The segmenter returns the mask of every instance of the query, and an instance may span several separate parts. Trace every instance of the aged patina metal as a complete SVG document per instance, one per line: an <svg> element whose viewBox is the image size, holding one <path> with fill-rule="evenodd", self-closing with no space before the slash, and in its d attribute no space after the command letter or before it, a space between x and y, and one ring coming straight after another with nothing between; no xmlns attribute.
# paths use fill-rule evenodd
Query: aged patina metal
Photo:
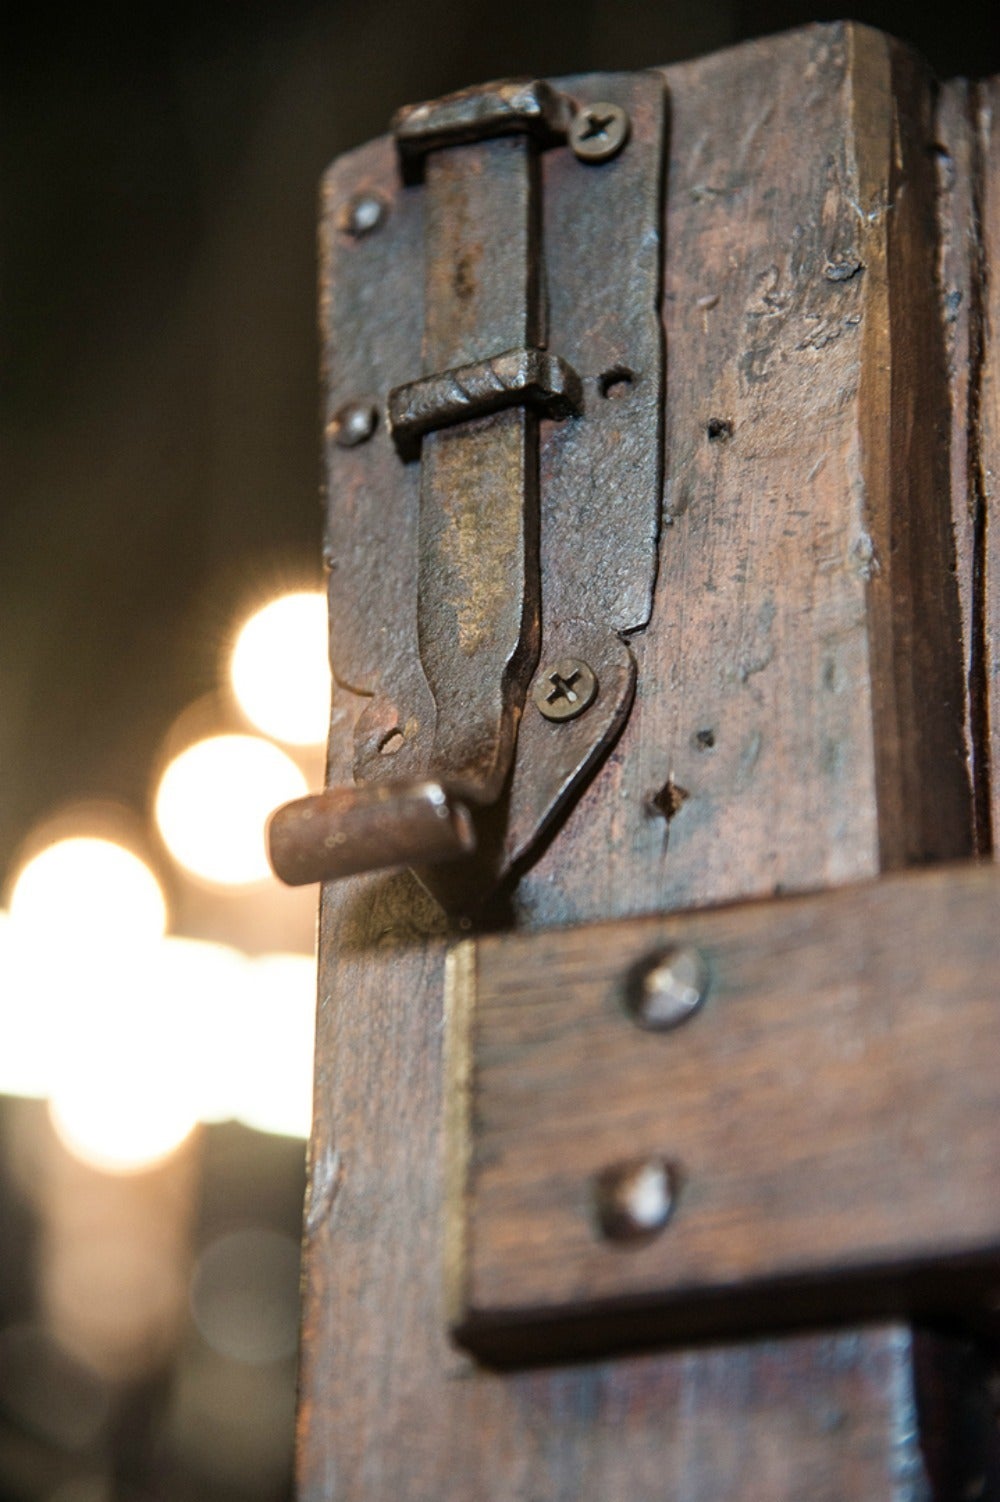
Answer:
<svg viewBox="0 0 1000 1502"><path fill-rule="evenodd" d="M611 159L621 150L628 140L629 122L627 113L617 103L599 102L580 111L575 117L569 131L569 143L575 155L581 160L594 163L602 163Z"/></svg>
<svg viewBox="0 0 1000 1502"><path fill-rule="evenodd" d="M390 787L338 788L290 802L277 810L270 821L268 834L271 859L277 875L288 885L297 886L356 874L375 865L386 868L456 858L474 848L474 836L469 811L438 782L416 781Z"/></svg>
<svg viewBox="0 0 1000 1502"><path fill-rule="evenodd" d="M611 1165L596 1176L594 1190L596 1219L602 1236L613 1242L643 1242L659 1234L671 1219L676 1199L676 1173L671 1164L661 1157L649 1157Z"/></svg>
<svg viewBox="0 0 1000 1502"><path fill-rule="evenodd" d="M584 713L590 706L598 693L598 680L591 667L580 658L566 657L542 668L532 688L532 699L538 710L546 719L557 722L569 721Z"/></svg>
<svg viewBox="0 0 1000 1502"><path fill-rule="evenodd" d="M370 233L380 225L385 215L386 209L384 201L375 194L360 192L343 205L338 221L339 227L346 233L359 237Z"/></svg>
<svg viewBox="0 0 1000 1502"><path fill-rule="evenodd" d="M409 460L419 455L420 439L427 433L515 405L527 405L547 416L561 420L580 411L582 404L582 385L578 374L560 357L544 350L523 347L413 382L390 393L388 405L389 425L400 456Z"/></svg>
<svg viewBox="0 0 1000 1502"><path fill-rule="evenodd" d="M685 1022L699 1010L708 995L710 977L707 962L700 950L690 945L677 945L652 955L638 964L627 979L624 994L625 1008L638 1025L650 1031L669 1031Z"/></svg>
<svg viewBox="0 0 1000 1502"><path fill-rule="evenodd" d="M341 447L350 448L368 440L374 432L378 418L377 408L371 403L348 403L335 414L330 423L330 434L335 442Z"/></svg>
<svg viewBox="0 0 1000 1502"><path fill-rule="evenodd" d="M574 114L573 100L545 81L522 79L495 82L458 91L441 99L404 107L395 114L392 125L404 172L410 180L418 174L425 155L442 147L466 144L510 134L530 135L543 144L552 144L566 137Z"/></svg>
<svg viewBox="0 0 1000 1502"><path fill-rule="evenodd" d="M390 823L396 794L403 819L407 784L430 777L453 799L485 810L504 797L482 849L460 878L430 878L446 905L465 907L485 897L513 864L523 859L620 730L634 694L635 664L623 638L648 620L660 514L663 351L658 302L664 105L662 80L653 72L494 84L398 112L393 135L340 160L328 175L324 279L327 364L331 658L337 685L369 700L356 720L354 770L360 804L365 783L383 788L380 816ZM596 677L586 708L556 725L522 710L543 643L548 662L581 655ZM346 853L361 827L359 817L332 854L313 850L305 864L327 877L387 863L382 843ZM580 120L588 141L626 131L629 147L596 172L566 144ZM298 819L295 837L313 843L316 829ZM335 807L353 819L349 789Z"/></svg>
<svg viewBox="0 0 1000 1502"><path fill-rule="evenodd" d="M437 775L453 780L476 802L494 802L510 769L519 714L539 650L538 537L538 416L522 404L425 435L420 454L420 555L418 563L418 629L421 660L435 701L436 719L431 765ZM428 375L486 361L508 349L539 344L542 312L537 294L539 212L536 149L529 136L517 135L432 152L426 163L424 371Z"/></svg>

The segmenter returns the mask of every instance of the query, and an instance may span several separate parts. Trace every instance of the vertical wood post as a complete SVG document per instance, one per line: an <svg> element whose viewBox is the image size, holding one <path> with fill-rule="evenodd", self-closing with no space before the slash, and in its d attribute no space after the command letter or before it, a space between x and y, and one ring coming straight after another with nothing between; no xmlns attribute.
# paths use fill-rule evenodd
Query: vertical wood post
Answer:
<svg viewBox="0 0 1000 1502"><path fill-rule="evenodd" d="M638 663L637 700L621 741L512 896L507 921L525 930L823 887L924 860L966 856L976 847L968 686L975 544L955 552L949 499L956 485L946 350L939 297L935 135L932 86L912 56L876 32L850 24L811 28L664 70L670 98L670 165L665 199L666 499L655 602L649 628L629 638ZM945 1493L921 1442L916 1367L941 1365L942 1348L897 1324L515 1374L484 1372L447 1342L442 1240L444 919L409 875L362 877L324 891L300 1418L301 1502L564 1502L908 1502ZM349 781L351 728L366 701L336 688L329 780Z"/></svg>

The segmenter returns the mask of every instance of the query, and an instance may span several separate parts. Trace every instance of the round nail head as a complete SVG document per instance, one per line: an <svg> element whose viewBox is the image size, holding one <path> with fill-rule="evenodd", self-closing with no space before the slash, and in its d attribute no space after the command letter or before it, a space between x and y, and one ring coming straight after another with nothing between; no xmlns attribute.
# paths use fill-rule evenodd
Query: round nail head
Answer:
<svg viewBox="0 0 1000 1502"><path fill-rule="evenodd" d="M377 410L372 403L352 402L344 405L336 412L331 420L329 431L335 443L342 448L351 448L366 442L373 435L377 422Z"/></svg>
<svg viewBox="0 0 1000 1502"><path fill-rule="evenodd" d="M694 946L682 945L669 948L645 960L633 971L626 989L626 1004L631 1015L640 1026L653 1031L669 1031L687 1021L704 1004L709 988L709 969L704 955Z"/></svg>
<svg viewBox="0 0 1000 1502"><path fill-rule="evenodd" d="M371 232L381 224L386 212L386 206L382 199L371 193L362 192L355 195L344 204L339 219L340 228L346 233L358 239Z"/></svg>
<svg viewBox="0 0 1000 1502"><path fill-rule="evenodd" d="M595 1181L595 1201L598 1225L604 1238L618 1242L641 1242L651 1240L666 1226L674 1210L677 1194L676 1172L664 1158L649 1157L612 1165L598 1174Z"/></svg>

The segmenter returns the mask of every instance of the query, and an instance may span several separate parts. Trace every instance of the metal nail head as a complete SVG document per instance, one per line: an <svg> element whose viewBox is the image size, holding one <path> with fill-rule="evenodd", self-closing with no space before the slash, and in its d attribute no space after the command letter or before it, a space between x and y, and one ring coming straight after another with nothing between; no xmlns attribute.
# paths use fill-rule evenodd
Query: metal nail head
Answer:
<svg viewBox="0 0 1000 1502"><path fill-rule="evenodd" d="M599 687L597 677L588 664L581 660L567 657L547 666L538 674L531 692L532 699L539 712L547 719L558 722L571 720L584 712L594 701Z"/></svg>
<svg viewBox="0 0 1000 1502"><path fill-rule="evenodd" d="M339 447L350 448L365 442L373 435L377 424L378 416L376 407L372 403L350 402L341 407L333 416L329 425L328 433Z"/></svg>
<svg viewBox="0 0 1000 1502"><path fill-rule="evenodd" d="M386 214L386 205L382 199L371 193L362 192L355 195L344 204L339 215L338 224L342 231L356 238L366 235L380 226Z"/></svg>
<svg viewBox="0 0 1000 1502"><path fill-rule="evenodd" d="M629 117L623 108L613 103L601 102L583 107L574 117L568 133L569 144L577 158L586 163L603 163L615 157L627 142L630 128Z"/></svg>
<svg viewBox="0 0 1000 1502"><path fill-rule="evenodd" d="M645 1242L656 1236L666 1226L674 1211L678 1189L678 1178L675 1168L665 1159L653 1156L616 1164L600 1172L595 1179L595 1207L599 1229L605 1238L617 1242Z"/></svg>
<svg viewBox="0 0 1000 1502"><path fill-rule="evenodd" d="M702 952L689 944L669 948L645 959L633 969L626 984L625 1001L627 1010L637 1024L651 1031L669 1031L684 1023L700 1009L708 994L710 977L708 964Z"/></svg>

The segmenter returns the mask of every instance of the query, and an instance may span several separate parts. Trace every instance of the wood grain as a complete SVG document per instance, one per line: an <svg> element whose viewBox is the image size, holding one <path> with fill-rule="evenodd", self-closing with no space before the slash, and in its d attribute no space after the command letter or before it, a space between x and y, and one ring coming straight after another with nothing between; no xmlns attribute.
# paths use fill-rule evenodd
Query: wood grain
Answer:
<svg viewBox="0 0 1000 1502"><path fill-rule="evenodd" d="M980 699L984 757L989 759L992 797L991 806L994 847L1000 827L1000 782L995 773L1000 764L1000 525L997 514L1000 507L1000 279L995 268L1000 264L1000 79L990 79L974 86L975 142L978 158L978 225L981 238L981 322L977 366L978 384L971 478L981 523L981 548L982 672L976 686Z"/></svg>
<svg viewBox="0 0 1000 1502"><path fill-rule="evenodd" d="M941 87L936 114L933 153L937 167L939 239L938 281L946 372L951 394L949 454L952 525L956 558L962 638L963 671L967 682L965 739L967 764L973 789L977 848L986 854L992 848L988 750L980 680L983 663L981 592L983 529L983 509L977 468L979 407L983 325L982 246L979 221L979 154L976 137L976 86L960 78Z"/></svg>
<svg viewBox="0 0 1000 1502"><path fill-rule="evenodd" d="M940 454L944 367L936 302L933 161L926 152L930 90L915 63L881 35L851 25L813 28L665 70L671 103L664 308L667 343L666 478L668 502L650 627L629 639L640 664L636 705L619 745L496 919L523 931L857 881L913 859L966 855L972 846L958 607ZM444 934L435 910L409 878L361 878L324 892L300 1419L300 1494L304 1502L654 1502L917 1501L930 1485L915 1412L914 1335L895 1326L502 1376L479 1369L447 1341L443 1278L442 1065ZM350 728L365 701L337 691L329 780L348 777Z"/></svg>
<svg viewBox="0 0 1000 1502"><path fill-rule="evenodd" d="M814 896L751 903L691 916L652 917L480 941L469 983L468 1079L454 1091L466 1099L468 1164L456 1206L466 1258L457 1268L461 1340L481 1356L549 1358L813 1319L971 1306L997 1276L1000 1244L1000 870L990 864L934 868ZM621 1245L601 1234L594 1191L604 1171L623 1162L666 1158L679 1179L678 1203L663 1232L641 1245ZM643 964L678 946L694 946L708 967L709 993L703 1007L676 1030L658 1035L639 1027L627 1011L631 981Z"/></svg>

